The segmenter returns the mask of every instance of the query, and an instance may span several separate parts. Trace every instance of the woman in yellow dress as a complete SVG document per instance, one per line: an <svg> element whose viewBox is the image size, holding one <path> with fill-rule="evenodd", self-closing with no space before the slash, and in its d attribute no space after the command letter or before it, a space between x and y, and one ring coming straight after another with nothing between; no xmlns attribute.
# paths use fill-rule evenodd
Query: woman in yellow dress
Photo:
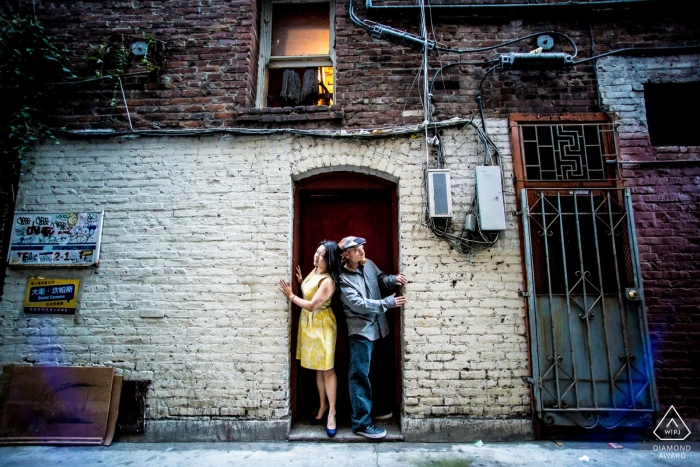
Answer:
<svg viewBox="0 0 700 467"><path fill-rule="evenodd" d="M330 306L332 297L339 279L340 253L337 243L325 239L319 245L314 256L314 270L302 281L301 269L297 266L295 273L296 277L301 283L303 298L297 297L293 292L291 285L284 280L280 280L279 289L293 303L302 308L299 323L296 358L301 360L301 367L316 370L316 380L320 401L320 406L314 421L320 423L327 415L326 432L331 438L337 433L336 412L337 379L334 369L334 365L337 328L335 316Z"/></svg>

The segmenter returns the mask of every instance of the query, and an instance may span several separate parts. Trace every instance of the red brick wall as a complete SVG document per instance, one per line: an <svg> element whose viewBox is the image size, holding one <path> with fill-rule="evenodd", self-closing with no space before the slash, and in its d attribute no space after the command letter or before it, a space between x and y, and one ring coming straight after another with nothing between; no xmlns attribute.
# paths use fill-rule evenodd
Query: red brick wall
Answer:
<svg viewBox="0 0 700 467"><path fill-rule="evenodd" d="M700 165L690 165L683 167L660 167L646 166L627 171L628 183L634 194L634 208L652 348L660 403L666 408L673 404L683 417L700 419L700 331L700 236ZM693 159L700 159L697 153Z"/></svg>
<svg viewBox="0 0 700 467"><path fill-rule="evenodd" d="M37 14L73 53L79 73L81 60L89 46L104 42L110 34L151 35L167 43L167 60L164 72L157 80L129 79L126 88L132 119L136 128L216 127L253 124L254 120L233 118L254 106L257 72L257 3L252 0L176 1L109 2L37 1ZM423 117L402 117L404 110L420 110L419 91L423 86L416 78L421 62L420 51L371 38L367 32L352 23L348 15L348 0L336 0L336 51L337 57L336 102L344 113L343 127L367 127L421 122ZM498 71L487 78L483 85L484 105L487 116L504 117L510 112L563 113L596 111L596 90L592 63L586 63L568 71L528 72ZM456 21L450 18L433 17L435 37L449 46L464 48L482 47L543 30L554 30L568 33L579 46L579 59L590 56L589 18L564 12L556 15L539 14L529 19L506 17L485 18L477 16ZM597 53L622 47L696 44L700 39L700 29L681 15L672 16L665 10L636 14L627 10L621 13L599 12L589 17ZM64 108L53 123L71 128L129 128L121 101L111 107L114 84L92 82L66 89ZM434 92L437 119L477 115L476 90L486 68L477 65L449 69L445 79L459 82L459 89ZM430 57L430 76L442 64L458 61L479 61L493 57L492 52L472 54L444 54ZM418 33L418 17L406 16L398 19L377 19L398 28ZM536 48L535 38L498 50L527 52ZM563 39L555 37L555 51L572 51ZM305 118L285 119L285 125L305 125ZM363 2L357 1L356 7L359 17L367 18ZM315 118L314 126L324 126L323 119ZM338 121L327 120L325 125L337 127Z"/></svg>
<svg viewBox="0 0 700 467"><path fill-rule="evenodd" d="M159 79L125 78L125 88L134 128L218 127L231 124L235 109L254 105L257 68L257 5L249 0L228 1L222 0L197 1L176 0L172 1L37 2L37 14L47 27L73 54L75 74L86 74L83 58L90 47L106 42L110 35L121 34L145 37L150 36L166 42L166 67ZM65 87L65 103L53 123L70 128L129 128L119 92L116 106L111 105L115 87L111 79Z"/></svg>

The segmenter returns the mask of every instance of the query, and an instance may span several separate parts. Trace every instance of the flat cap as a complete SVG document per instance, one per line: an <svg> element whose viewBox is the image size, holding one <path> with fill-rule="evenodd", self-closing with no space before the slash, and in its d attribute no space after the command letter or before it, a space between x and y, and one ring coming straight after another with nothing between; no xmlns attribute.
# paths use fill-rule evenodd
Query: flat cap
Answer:
<svg viewBox="0 0 700 467"><path fill-rule="evenodd" d="M342 239L338 244L338 245L341 250L345 250L365 244L366 240L364 238L352 236L349 236Z"/></svg>

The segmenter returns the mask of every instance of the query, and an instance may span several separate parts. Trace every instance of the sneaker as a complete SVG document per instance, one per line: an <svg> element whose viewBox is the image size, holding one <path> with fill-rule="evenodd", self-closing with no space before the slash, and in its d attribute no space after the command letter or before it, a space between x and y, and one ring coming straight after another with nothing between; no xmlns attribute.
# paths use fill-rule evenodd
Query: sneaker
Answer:
<svg viewBox="0 0 700 467"><path fill-rule="evenodd" d="M388 413L381 415L372 416L373 419L380 420L385 420L389 419L393 417L393 413L394 412L390 411Z"/></svg>
<svg viewBox="0 0 700 467"><path fill-rule="evenodd" d="M377 439L385 437L387 433L385 429L376 426L371 424L366 427L360 430L354 432L354 433L373 439Z"/></svg>

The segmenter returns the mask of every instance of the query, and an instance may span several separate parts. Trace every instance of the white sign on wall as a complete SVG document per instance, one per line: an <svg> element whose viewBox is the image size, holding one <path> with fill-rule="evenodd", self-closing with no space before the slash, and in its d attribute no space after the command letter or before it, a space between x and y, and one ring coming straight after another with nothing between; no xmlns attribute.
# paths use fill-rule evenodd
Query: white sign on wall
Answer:
<svg viewBox="0 0 700 467"><path fill-rule="evenodd" d="M84 213L16 213L14 217L9 250L7 259L9 266L90 266L98 264L104 212L86 212Z"/></svg>

